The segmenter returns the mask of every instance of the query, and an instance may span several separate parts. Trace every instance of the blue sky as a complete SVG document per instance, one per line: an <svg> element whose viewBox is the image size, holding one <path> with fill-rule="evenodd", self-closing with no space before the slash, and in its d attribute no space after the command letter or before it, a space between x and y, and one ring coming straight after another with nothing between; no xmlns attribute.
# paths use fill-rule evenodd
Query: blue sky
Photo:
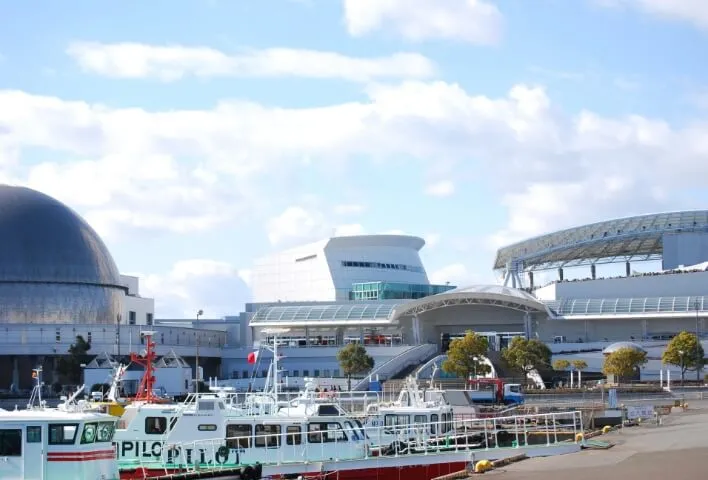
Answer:
<svg viewBox="0 0 708 480"><path fill-rule="evenodd" d="M475 0L394 0L126 1L109 5L86 0L34 5L6 1L0 8L5 27L0 31L0 180L34 187L63 201L82 214L103 235L122 272L142 275L144 293L156 296L159 316L181 316L199 308L214 316L238 312L248 297L248 273L255 256L331 234L403 232L424 236L429 242L423 253L431 280L461 284L493 281L491 265L496 247L533 235L590 221L662 210L705 207L704 179L708 169L708 63L702 60L708 44L708 3L692 0Z"/></svg>

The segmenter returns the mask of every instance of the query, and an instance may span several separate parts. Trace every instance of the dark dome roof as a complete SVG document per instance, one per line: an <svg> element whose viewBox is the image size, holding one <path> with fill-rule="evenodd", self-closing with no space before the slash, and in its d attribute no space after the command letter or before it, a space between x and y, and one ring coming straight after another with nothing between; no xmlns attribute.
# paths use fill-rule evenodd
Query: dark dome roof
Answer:
<svg viewBox="0 0 708 480"><path fill-rule="evenodd" d="M0 282L14 281L82 283L120 286L120 276L117 268L105 245L98 235L81 217L68 207L45 194L23 187L0 185Z"/></svg>
<svg viewBox="0 0 708 480"><path fill-rule="evenodd" d="M51 197L28 188L0 185L0 323L54 324L59 323L114 324L121 316L126 290L121 284L119 272L107 248L95 231L74 211Z"/></svg>

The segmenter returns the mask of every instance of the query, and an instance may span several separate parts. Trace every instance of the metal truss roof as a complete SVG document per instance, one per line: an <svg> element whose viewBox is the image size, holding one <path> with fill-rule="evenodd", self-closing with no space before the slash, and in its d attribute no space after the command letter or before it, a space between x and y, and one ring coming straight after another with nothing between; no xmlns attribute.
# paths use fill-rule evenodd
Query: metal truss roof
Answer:
<svg viewBox="0 0 708 480"><path fill-rule="evenodd" d="M698 312L705 312L708 305L708 296L676 296L674 297L650 297L628 298L582 299L572 299L544 302L555 316L565 317L580 316L606 316L631 315L675 314L680 313L694 315Z"/></svg>
<svg viewBox="0 0 708 480"><path fill-rule="evenodd" d="M529 295L525 296L486 292L471 292L461 288L460 291L452 291L427 297L397 306L392 319L397 319L404 316L420 314L433 310L450 306L463 305L475 305L496 306L528 313L539 312L550 314L547 306Z"/></svg>
<svg viewBox="0 0 708 480"><path fill-rule="evenodd" d="M504 269L509 265L517 264L527 271L589 264L660 259L662 254L662 238L665 233L694 232L708 232L708 210L699 211L681 211L630 217L600 222L564 230L533 238L499 249L494 264L494 269Z"/></svg>
<svg viewBox="0 0 708 480"><path fill-rule="evenodd" d="M279 325L283 326L312 325L355 325L362 322L368 324L390 323L390 317L397 304L387 303L350 303L330 305L294 306L272 306L259 309L250 321L250 326L264 326Z"/></svg>

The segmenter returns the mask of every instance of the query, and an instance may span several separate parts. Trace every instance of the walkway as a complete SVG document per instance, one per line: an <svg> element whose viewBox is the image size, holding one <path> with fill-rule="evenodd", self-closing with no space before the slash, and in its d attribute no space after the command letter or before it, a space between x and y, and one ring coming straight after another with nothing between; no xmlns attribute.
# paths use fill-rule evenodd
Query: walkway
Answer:
<svg viewBox="0 0 708 480"><path fill-rule="evenodd" d="M705 478L706 458L708 451L708 437L705 433L708 428L708 402L694 402L690 407L696 409L683 413L675 413L665 418L665 423L662 427L648 426L629 428L602 437L600 439L615 442L616 446L606 451L584 451L580 453L555 457L539 458L527 460L492 473L492 476L505 480L565 480L571 478L575 480L621 480L634 479L651 480Z"/></svg>

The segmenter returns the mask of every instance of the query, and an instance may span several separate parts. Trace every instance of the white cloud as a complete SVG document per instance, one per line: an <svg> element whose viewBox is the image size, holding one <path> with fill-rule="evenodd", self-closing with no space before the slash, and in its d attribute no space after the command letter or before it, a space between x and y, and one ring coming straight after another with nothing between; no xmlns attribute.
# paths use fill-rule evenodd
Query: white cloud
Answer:
<svg viewBox="0 0 708 480"><path fill-rule="evenodd" d="M332 52L284 48L257 49L247 50L231 55L212 48L175 45L161 46L133 43L104 44L93 42L75 42L68 47L67 53L86 71L109 77L124 78L156 78L165 82L175 81L187 76L206 77L279 77L288 76L312 78L335 78L360 82L366 82L380 78L427 78L435 75L436 67L429 59L417 53L398 53L384 57L372 58L355 58Z"/></svg>
<svg viewBox="0 0 708 480"><path fill-rule="evenodd" d="M190 259L176 262L169 271L161 274L141 275L141 294L156 299L156 310L161 318L191 318L200 309L204 311L204 318L218 318L242 311L244 303L251 299L247 284L250 279L250 270L240 270L225 262L208 259Z"/></svg>
<svg viewBox="0 0 708 480"><path fill-rule="evenodd" d="M339 225L329 219L320 211L314 208L307 208L300 206L290 206L279 214L268 221L266 226L271 244L280 246L317 240L330 236L345 236L360 235L364 233L364 227L360 224L345 224Z"/></svg>
<svg viewBox="0 0 708 480"><path fill-rule="evenodd" d="M430 233L423 235L423 237L426 243L426 246L428 249L438 245L441 239L441 235L437 233Z"/></svg>
<svg viewBox="0 0 708 480"><path fill-rule="evenodd" d="M430 196L441 197L447 197L452 195L455 191L455 186L453 182L448 180L444 180L428 185L425 189L425 194Z"/></svg>
<svg viewBox="0 0 708 480"><path fill-rule="evenodd" d="M328 218L333 209L293 207L276 215L262 196L289 198L299 193L291 175L303 168L299 160L308 155L312 170L366 157L375 161L402 157L428 169L429 159L461 159L458 168L483 172L491 190L505 201L510 221L508 227L497 233L495 242L617 214L627 214L690 204L680 192L703 187L702 180L708 173L708 139L704 134L707 124L698 122L678 129L661 120L635 116L609 118L585 111L571 117L554 106L543 88L517 85L500 99L470 94L458 85L437 81L373 86L366 90L368 100L317 108L269 108L249 102L223 102L209 110L146 111L138 108L122 109L0 89L0 157L7 158L1 172L6 179L43 189L76 208L103 232L163 231L184 232L270 217L271 242L328 236L343 223ZM52 151L54 161L19 163L24 148Z"/></svg>
<svg viewBox="0 0 708 480"><path fill-rule="evenodd" d="M356 204L341 204L335 206L333 210L335 214L342 215L353 215L360 214L364 212L366 208L364 205Z"/></svg>
<svg viewBox="0 0 708 480"><path fill-rule="evenodd" d="M455 263L443 267L429 274L429 279L432 284L438 284L442 285L447 283L461 287L463 287L474 283L475 276L469 272L466 266L461 263Z"/></svg>
<svg viewBox="0 0 708 480"><path fill-rule="evenodd" d="M456 39L474 44L495 44L500 40L503 28L503 16L495 4L485 0L344 0L345 23L350 34L354 36L362 36L377 30L389 29L409 40L418 41L429 39Z"/></svg>
<svg viewBox="0 0 708 480"><path fill-rule="evenodd" d="M594 0L596 4L605 7L626 7L635 9L657 17L662 18L690 23L701 29L708 29L708 3L704 0Z"/></svg>

